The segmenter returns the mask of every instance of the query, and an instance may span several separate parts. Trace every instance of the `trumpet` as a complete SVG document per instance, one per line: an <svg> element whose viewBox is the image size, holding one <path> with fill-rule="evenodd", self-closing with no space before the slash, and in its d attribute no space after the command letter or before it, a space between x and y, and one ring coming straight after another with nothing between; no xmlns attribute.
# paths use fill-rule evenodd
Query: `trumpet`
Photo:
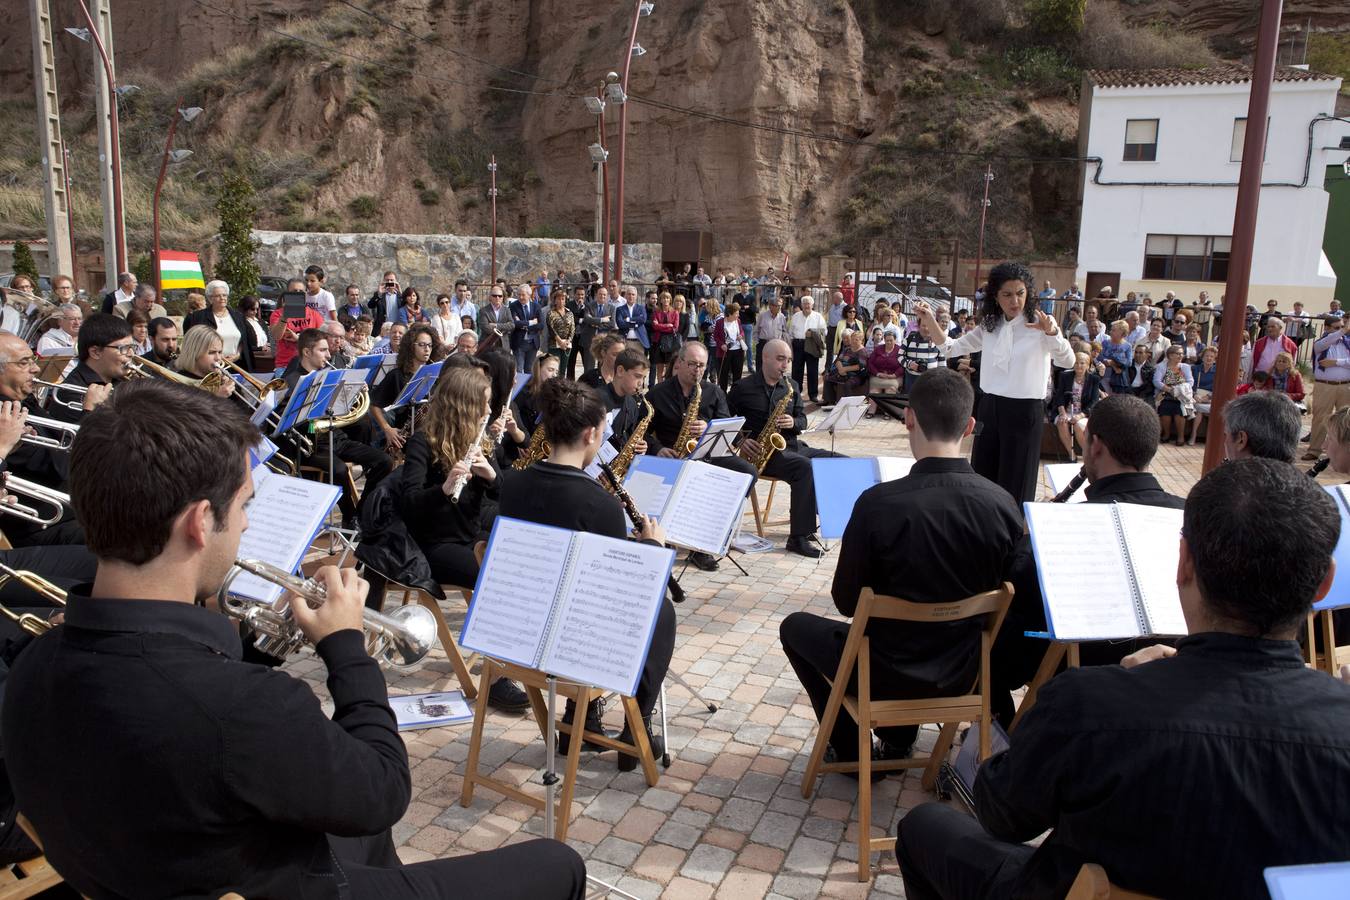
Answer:
<svg viewBox="0 0 1350 900"><path fill-rule="evenodd" d="M3 487L6 492L35 501L34 505L27 505L15 502L0 502L0 513L10 515L43 527L54 525L61 520L70 504L70 498L67 494L7 473L3 480ZM45 516L38 510L37 505L46 505L52 507L53 513ZM1 572L4 565L0 565Z"/></svg>
<svg viewBox="0 0 1350 900"><path fill-rule="evenodd" d="M26 420L27 424L37 429L44 429L58 433L56 437L35 433L30 434L26 433L21 437L21 442L36 446L62 451L69 451L78 432L77 425L43 417L30 416Z"/></svg>
<svg viewBox="0 0 1350 900"><path fill-rule="evenodd" d="M289 604L276 606L232 593L231 588L236 578L247 573L284 588L316 609L326 600L326 589L314 579L300 577L263 561L239 558L228 574L218 593L218 603L221 610L258 633L254 646L263 653L283 658L296 652L309 642L296 623ZM406 671L418 665L438 642L436 621L431 611L419 605L404 605L387 614L370 608L365 608L363 625L367 652L379 662L397 670Z"/></svg>
<svg viewBox="0 0 1350 900"><path fill-rule="evenodd" d="M89 390L83 386L49 382L38 379L34 379L35 386L48 389L48 402L62 406L75 411L83 411L83 398ZM59 390L75 394L81 399L74 400L62 400L58 394Z"/></svg>
<svg viewBox="0 0 1350 900"><path fill-rule="evenodd" d="M66 592L46 579L30 571L14 569L0 562L0 587L15 579L58 607L64 607L66 603ZM0 603L0 613L14 622L23 630L34 636L39 636L54 627L51 622L31 613L17 613Z"/></svg>

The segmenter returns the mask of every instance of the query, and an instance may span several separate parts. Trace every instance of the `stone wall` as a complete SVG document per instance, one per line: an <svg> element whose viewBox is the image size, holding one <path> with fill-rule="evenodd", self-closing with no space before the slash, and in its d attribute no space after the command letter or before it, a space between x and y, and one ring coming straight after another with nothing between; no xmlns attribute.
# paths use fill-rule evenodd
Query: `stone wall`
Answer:
<svg viewBox="0 0 1350 900"><path fill-rule="evenodd" d="M309 264L318 264L327 271L327 286L339 295L344 285L355 282L365 292L373 290L383 271L396 270L404 287L410 284L426 290L449 290L456 279L464 278L475 284L489 282L491 269L491 240L487 237L430 235L349 233L345 234L255 231L254 236L260 243L256 256L262 274L296 278ZM497 276L512 280L537 276L543 270L551 274L562 268L570 273L601 268L600 244L587 241L498 237L497 244ZM629 244L624 247L624 273L627 280L652 283L660 273L661 251L660 244Z"/></svg>

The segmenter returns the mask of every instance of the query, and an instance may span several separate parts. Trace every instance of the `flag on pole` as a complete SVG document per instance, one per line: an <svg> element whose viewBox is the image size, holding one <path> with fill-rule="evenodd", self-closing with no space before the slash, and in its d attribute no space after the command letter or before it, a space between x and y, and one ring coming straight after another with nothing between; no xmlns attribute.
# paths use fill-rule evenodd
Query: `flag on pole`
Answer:
<svg viewBox="0 0 1350 900"><path fill-rule="evenodd" d="M198 254L172 251L161 251L159 255L161 285L164 290L187 288L204 288L205 284Z"/></svg>

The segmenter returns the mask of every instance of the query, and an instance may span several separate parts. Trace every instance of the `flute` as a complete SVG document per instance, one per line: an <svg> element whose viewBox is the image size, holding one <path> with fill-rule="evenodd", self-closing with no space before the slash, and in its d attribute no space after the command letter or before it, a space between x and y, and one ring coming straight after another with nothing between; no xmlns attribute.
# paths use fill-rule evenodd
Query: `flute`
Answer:
<svg viewBox="0 0 1350 900"><path fill-rule="evenodd" d="M490 412L483 414L478 433L469 446L465 456L460 462L470 466L476 454L481 452L480 445L485 435L490 420ZM451 491L450 498L452 502L458 503L463 490L471 477L471 473L466 473L458 478Z"/></svg>

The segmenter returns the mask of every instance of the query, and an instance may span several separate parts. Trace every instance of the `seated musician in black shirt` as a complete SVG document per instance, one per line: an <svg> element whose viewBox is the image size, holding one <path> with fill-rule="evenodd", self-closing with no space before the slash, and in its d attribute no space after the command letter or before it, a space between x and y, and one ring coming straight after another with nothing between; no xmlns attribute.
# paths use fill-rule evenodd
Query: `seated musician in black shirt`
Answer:
<svg viewBox="0 0 1350 900"><path fill-rule="evenodd" d="M728 399L732 414L744 417L747 436L740 444L742 454L752 458L761 453L758 437L763 431L770 413L782 399L790 386L793 393L791 401L779 419L777 430L786 441L786 449L773 453L762 469L762 475L787 481L791 488L789 537L786 544L786 550L811 558L818 558L822 552L810 542L817 526L817 514L811 458L844 455L809 447L797 437L807 426L804 402L800 387L787 375L792 363L792 350L785 341L775 339L765 343L759 369L731 387Z"/></svg>
<svg viewBox="0 0 1350 900"><path fill-rule="evenodd" d="M386 450L391 453L403 450L405 439L404 430L408 428L408 420L414 407L410 404L385 412L386 408L394 405L411 380L423 366L436 360L444 352L439 339L430 325L422 323L410 328L399 343L395 365L371 391L370 416L384 437Z"/></svg>
<svg viewBox="0 0 1350 900"><path fill-rule="evenodd" d="M76 391L53 389L47 400L47 417L78 424L85 414L107 396L112 385L125 379L128 374L127 361L135 355L136 345L132 337L130 325L120 316L99 313L92 315L81 325L77 343L78 363L62 383L87 390L82 395ZM63 403L55 402L58 396Z"/></svg>
<svg viewBox="0 0 1350 900"><path fill-rule="evenodd" d="M614 413L611 423L612 432L609 441L616 450L621 450L632 437L635 430L647 415L647 407L642 401L642 393L646 388L649 362L643 350L630 347L620 352L615 359L612 380L598 388L597 392L609 412ZM658 453L665 447L648 427L646 433L634 440L634 454Z"/></svg>
<svg viewBox="0 0 1350 900"><path fill-rule="evenodd" d="M517 423L509 401L517 374L514 355L499 349L486 351L478 356L486 363L490 386L489 423L484 439L492 448L493 463L499 468L510 466L520 454L527 436ZM530 367L533 372L538 355L530 360Z"/></svg>
<svg viewBox="0 0 1350 900"><path fill-rule="evenodd" d="M1024 522L1012 498L995 483L976 474L962 453L961 441L975 426L970 415L973 393L967 379L948 368L929 369L916 379L904 419L916 463L906 477L871 487L858 498L843 536L831 594L842 615L853 616L862 588L920 603L954 602L998 587L1007 579ZM869 624L871 644L871 691L873 699L915 699L965 692L971 688L979 662L980 620L933 624L881 621ZM779 635L786 655L821 719L850 626L847 621L796 611L782 621ZM858 725L842 708L830 739L833 761L857 761ZM916 725L881 730L878 757L896 759L908 757L918 730ZM763 362L768 366L774 355L767 348ZM901 554L908 563L895 564Z"/></svg>
<svg viewBox="0 0 1350 900"><path fill-rule="evenodd" d="M629 528L621 502L583 470L593 462L604 438L606 410L598 392L576 382L555 378L545 383L540 393L543 423L553 448L549 458L521 470L501 472L499 515L621 539L628 536ZM661 606L635 699L644 719L654 755L659 757L665 750L661 739L652 739L649 721L670 663L675 641L676 619L672 604L666 599ZM599 704L595 700L586 713L586 730L603 733ZM662 542L663 533L659 525L643 516L641 539ZM620 753L617 767L623 772L636 768L636 757ZM573 702L568 702L563 719L570 724L575 713ZM620 740L632 740L626 724ZM569 739L562 737L559 748L566 750Z"/></svg>
<svg viewBox="0 0 1350 900"><path fill-rule="evenodd" d="M1206 474L1187 496L1176 579L1189 634L1178 642L1173 656L1128 667L1106 666L1072 669L1052 679L1012 735L1010 749L983 763L974 789L977 819L951 807L929 804L914 809L900 822L897 853L910 900L1063 896L1083 862L1100 863L1114 885L1153 896L1237 900L1268 897L1262 873L1266 867L1344 861L1350 842L1350 821L1345 814L1345 785L1350 783L1350 686L1305 666L1297 639L1312 603L1326 595L1335 575L1332 557L1341 529L1336 503L1321 487L1287 464L1261 458L1228 462ZM1021 843L1053 828L1038 849Z"/></svg>
<svg viewBox="0 0 1350 900"><path fill-rule="evenodd" d="M364 474L364 491L370 491L393 470L392 462L386 453L369 445L349 439L340 431L330 433L317 433L311 436L314 446L313 452L301 460L301 465L316 466L327 472L329 461L328 440L333 440L333 458L339 462L350 462L361 466ZM326 367L329 357L327 335L321 330L316 328L303 330L297 338L297 354L294 366L288 368L283 377L287 383L288 392L294 391L302 377ZM344 492L338 501L346 523L354 522L357 514L357 504Z"/></svg>
<svg viewBox="0 0 1350 900"><path fill-rule="evenodd" d="M1118 394L1105 397L1093 406L1086 429L1082 471L1060 496L1070 497L1082 479L1087 479L1086 503L1126 503L1181 509L1185 500L1163 490L1156 477L1148 469L1160 445L1156 411L1151 404L1134 395ZM1046 625L1044 604L1033 551L1028 538L1022 537L1012 579L1016 593L991 655L992 705L995 717L1007 728L1015 714L1011 692L1030 682L1047 650L1046 640L1027 636L1026 632L1044 632ZM1139 647L1138 641L1105 641L1080 644L1080 663L1086 665L1115 664ZM1080 552L1091 555L1099 549L1085 542Z"/></svg>
<svg viewBox="0 0 1350 900"><path fill-rule="evenodd" d="M595 366L586 372L577 380L581 383L599 390L613 379L615 364L619 354L627 347L627 343L621 335L614 331L599 331L592 340L590 346Z"/></svg>
<svg viewBox="0 0 1350 900"><path fill-rule="evenodd" d="M705 345L697 341L688 341L681 346L672 363L673 375L650 389L646 396L654 411L651 432L659 449L647 451L665 457L684 457L689 454L685 446L676 446L697 385L700 393L698 410L689 431L690 436L696 440L702 435L710 420L731 417L726 396L717 384L702 379L708 363L708 352ZM747 474L757 477L756 468L739 455L730 454L706 459L707 463ZM690 552L689 559L695 566L706 571L717 570L717 559L702 552Z"/></svg>
<svg viewBox="0 0 1350 900"><path fill-rule="evenodd" d="M321 568L314 577L326 588L327 601L316 609L295 602L295 619L327 667L334 712L330 720L309 685L287 673L241 662L237 625L215 608L217 590L237 555L252 489L247 455L259 432L222 400L182 387L148 379L120 387L111 401L86 417L72 454L71 494L99 563L91 596L71 595L64 624L31 642L8 675L3 713L4 754L19 806L41 836L48 859L74 889L89 897L213 897L231 889L247 897L399 897L487 896L581 898L585 869L573 850L552 842L529 842L486 853L400 867L389 831L407 809L411 788L408 759L377 663L365 653L362 623L365 585L351 569Z"/></svg>
<svg viewBox="0 0 1350 900"><path fill-rule="evenodd" d="M163 367L171 367L178 355L179 341L179 329L172 320L166 317L156 317L149 322L148 333L150 348L141 356Z"/></svg>

